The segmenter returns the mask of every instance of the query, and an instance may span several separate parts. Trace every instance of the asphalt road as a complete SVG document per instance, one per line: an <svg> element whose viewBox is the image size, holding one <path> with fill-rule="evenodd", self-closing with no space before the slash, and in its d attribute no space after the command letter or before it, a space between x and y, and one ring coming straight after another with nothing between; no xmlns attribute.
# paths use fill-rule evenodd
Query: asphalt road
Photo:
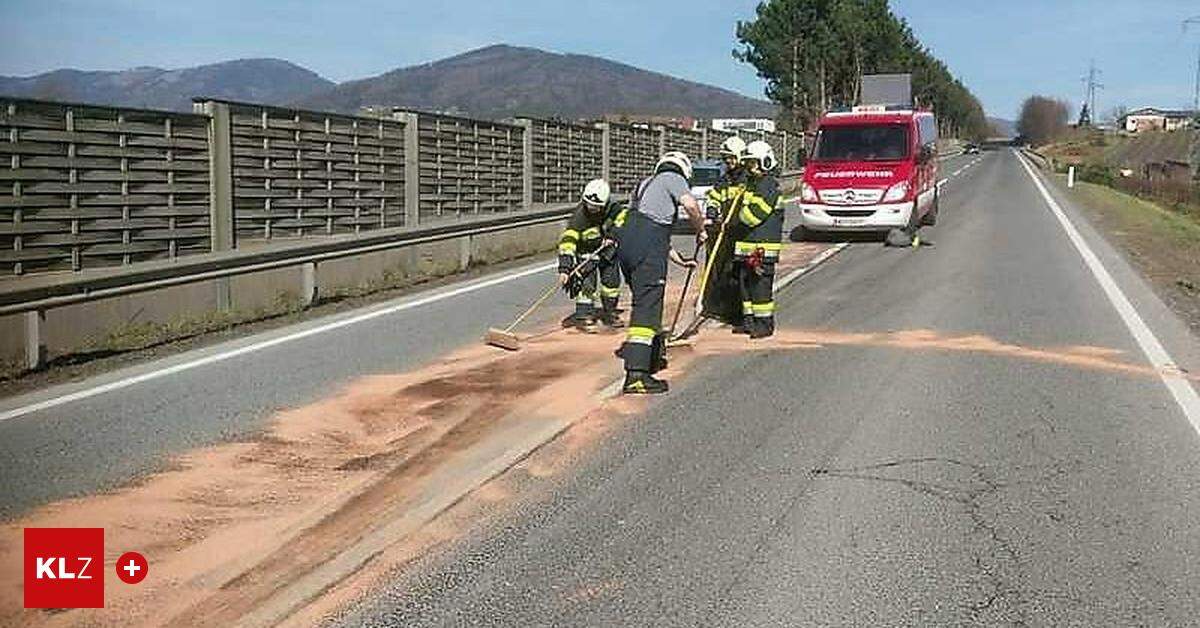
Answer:
<svg viewBox="0 0 1200 628"><path fill-rule="evenodd" d="M1196 626L1200 600L1200 436L1158 376L1100 369L1072 357L1114 354L1121 360L1145 366L1140 348L1012 152L994 152L947 182L933 248L899 250L857 243L779 296L781 327L828 335L830 344L776 352L741 353L712 359L552 482L496 508L461 537L396 573L389 587L339 618L346 625L403 626L439 625L1124 626ZM1134 307L1181 366L1200 372L1198 342L1067 203L1063 207ZM835 333L889 333L928 330L907 346L833 342ZM991 340L1017 347L999 354L985 350ZM1050 348L1067 357L1050 358L1024 348ZM943 336L979 336L937 346ZM944 164L943 177L962 165Z"/></svg>
<svg viewBox="0 0 1200 628"><path fill-rule="evenodd" d="M548 255L530 265L364 308L254 335L0 401L0 518L9 518L41 503L118 487L166 466L173 455L201 446L244 438L262 429L274 412L325 398L356 379L375 373L390 374L418 368L461 346L478 343L490 326L506 326L554 280L554 260ZM561 297L535 313L525 324L532 327L561 318L574 309L569 300ZM118 387L99 394L89 394L113 386ZM59 404L39 409L46 402Z"/></svg>

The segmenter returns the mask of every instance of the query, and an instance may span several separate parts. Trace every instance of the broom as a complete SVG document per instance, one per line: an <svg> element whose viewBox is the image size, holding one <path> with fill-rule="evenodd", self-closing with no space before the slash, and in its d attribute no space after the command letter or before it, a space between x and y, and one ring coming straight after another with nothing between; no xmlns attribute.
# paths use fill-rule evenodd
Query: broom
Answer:
<svg viewBox="0 0 1200 628"><path fill-rule="evenodd" d="M512 330L536 310L560 288L557 278L554 283L505 329L490 328L485 335L484 342L489 345L511 351L516 351L520 349L520 342L518 337ZM611 245L611 241L604 244L592 253L586 256L568 273L568 277L575 275L586 264L599 256L600 252Z"/></svg>

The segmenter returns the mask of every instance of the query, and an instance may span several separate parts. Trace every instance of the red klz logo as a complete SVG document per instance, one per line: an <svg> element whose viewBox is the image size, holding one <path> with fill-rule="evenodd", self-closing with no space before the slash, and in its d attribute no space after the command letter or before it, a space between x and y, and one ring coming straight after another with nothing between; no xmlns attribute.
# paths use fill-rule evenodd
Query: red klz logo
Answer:
<svg viewBox="0 0 1200 628"><path fill-rule="evenodd" d="M25 528L24 533L24 607L29 608L102 608L104 604L104 528Z"/></svg>

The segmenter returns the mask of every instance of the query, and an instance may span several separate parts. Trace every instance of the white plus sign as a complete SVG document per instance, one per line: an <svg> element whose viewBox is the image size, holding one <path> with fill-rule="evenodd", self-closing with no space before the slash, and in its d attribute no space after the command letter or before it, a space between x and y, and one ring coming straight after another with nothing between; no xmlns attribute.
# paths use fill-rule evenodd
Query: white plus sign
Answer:
<svg viewBox="0 0 1200 628"><path fill-rule="evenodd" d="M131 559L127 566L123 567L129 574L131 578L136 576L137 571L141 568Z"/></svg>

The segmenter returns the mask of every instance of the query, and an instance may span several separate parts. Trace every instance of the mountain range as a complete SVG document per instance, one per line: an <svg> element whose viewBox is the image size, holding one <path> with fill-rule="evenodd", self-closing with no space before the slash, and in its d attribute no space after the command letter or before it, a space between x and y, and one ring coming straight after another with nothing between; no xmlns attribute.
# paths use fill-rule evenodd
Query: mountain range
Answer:
<svg viewBox="0 0 1200 628"><path fill-rule="evenodd" d="M86 71L63 69L28 77L0 77L0 95L112 105L191 111L191 98L199 96L276 105L354 113L364 106L393 107L432 111L449 111L474 117L501 118L522 115L575 119L617 115L720 117L772 117L776 106L721 88L684 80L594 56L558 53L499 44L425 64L399 68L377 76L336 84L301 66L279 59L244 59L175 70L147 67L121 71Z"/></svg>

